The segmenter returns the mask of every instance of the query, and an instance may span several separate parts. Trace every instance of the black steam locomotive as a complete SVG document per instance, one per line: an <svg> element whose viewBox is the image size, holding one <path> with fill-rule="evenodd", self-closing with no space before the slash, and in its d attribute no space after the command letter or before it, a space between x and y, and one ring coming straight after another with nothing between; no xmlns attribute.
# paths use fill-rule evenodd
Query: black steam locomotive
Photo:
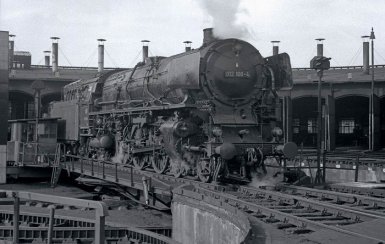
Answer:
<svg viewBox="0 0 385 244"><path fill-rule="evenodd" d="M168 57L148 57L131 69L110 71L90 80L79 80L64 87L64 100L51 104L50 117L61 117L64 121L61 138L68 144L72 144L72 153L103 160L110 160L124 164L130 164L139 169L152 168L158 173L168 172L177 177L188 175L198 176L204 183L229 178L246 181L250 179L250 169L263 167L264 157L274 155L283 156L292 155L296 148L294 143L283 144L281 125L281 106L276 91L284 87L291 87L292 81L290 58L284 53L264 59L256 48L244 41L237 39L216 39L212 34L212 29L204 29L204 43L200 48Z"/></svg>

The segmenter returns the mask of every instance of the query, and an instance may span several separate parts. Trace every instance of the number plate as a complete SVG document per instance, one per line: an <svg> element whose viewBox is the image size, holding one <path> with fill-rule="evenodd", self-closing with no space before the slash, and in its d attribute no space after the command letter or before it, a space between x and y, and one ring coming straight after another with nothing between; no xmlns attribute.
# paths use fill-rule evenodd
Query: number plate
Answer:
<svg viewBox="0 0 385 244"><path fill-rule="evenodd" d="M247 71L225 71L224 73L224 77L227 78L249 78L250 76L249 72Z"/></svg>

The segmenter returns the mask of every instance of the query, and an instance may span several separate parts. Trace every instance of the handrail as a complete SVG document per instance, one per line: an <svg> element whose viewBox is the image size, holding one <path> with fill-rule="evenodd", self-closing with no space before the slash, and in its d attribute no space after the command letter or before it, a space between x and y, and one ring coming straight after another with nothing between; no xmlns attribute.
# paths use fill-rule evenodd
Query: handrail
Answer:
<svg viewBox="0 0 385 244"><path fill-rule="evenodd" d="M13 234L13 239L14 243L19 243L19 228L20 204L20 199L25 199L35 201L39 201L60 204L82 207L85 207L95 209L95 243L100 244L104 243L105 237L105 217L108 216L108 209L105 203L96 201L79 199L64 197L43 194L30 192L16 191L3 191L7 197L14 199ZM54 207L50 209L54 214Z"/></svg>

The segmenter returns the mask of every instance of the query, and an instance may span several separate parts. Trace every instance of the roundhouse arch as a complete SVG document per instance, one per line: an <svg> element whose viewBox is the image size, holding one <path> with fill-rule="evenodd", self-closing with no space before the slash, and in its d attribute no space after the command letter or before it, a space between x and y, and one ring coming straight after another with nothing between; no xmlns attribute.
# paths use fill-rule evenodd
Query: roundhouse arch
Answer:
<svg viewBox="0 0 385 244"><path fill-rule="evenodd" d="M293 98L292 103L293 110L292 111L292 121L293 141L298 145L302 145L305 147L316 147L317 139L317 132L318 98L315 96L302 96L300 97ZM326 103L324 97L322 100L322 104Z"/></svg>
<svg viewBox="0 0 385 244"><path fill-rule="evenodd" d="M33 118L34 116L34 99L33 95L30 94L23 91L15 90L10 90L9 93L9 109L8 118L11 119L20 119Z"/></svg>
<svg viewBox="0 0 385 244"><path fill-rule="evenodd" d="M346 95L335 98L335 123L336 147L353 147L368 148L369 128L369 97L364 95Z"/></svg>

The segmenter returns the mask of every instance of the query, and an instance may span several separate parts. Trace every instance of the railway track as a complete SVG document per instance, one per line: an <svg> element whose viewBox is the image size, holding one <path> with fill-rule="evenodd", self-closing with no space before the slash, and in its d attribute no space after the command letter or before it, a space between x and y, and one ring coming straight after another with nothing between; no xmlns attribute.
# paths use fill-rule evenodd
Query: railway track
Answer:
<svg viewBox="0 0 385 244"><path fill-rule="evenodd" d="M332 191L333 190L322 190L311 188L287 185L281 185L276 187L271 187L280 192L294 196L298 196L317 201L331 204L351 209L355 211L365 212L366 213L385 217L385 199L362 195ZM246 191L248 189L242 188Z"/></svg>
<svg viewBox="0 0 385 244"><path fill-rule="evenodd" d="M333 204L323 202L264 189L242 187L237 191L228 191L220 192L200 187L196 187L195 191L200 193L225 202L266 223L274 224L277 228L292 234L306 234L316 232L321 230L328 231L334 231L356 237L365 243L381 243L385 241L385 234L381 231L374 231L385 228L385 217L354 210Z"/></svg>
<svg viewBox="0 0 385 244"><path fill-rule="evenodd" d="M120 165L94 163L84 162L81 170L77 169L94 177L112 181L118 184L125 183L141 189L141 185L136 182L144 176L152 179L153 187L158 188L158 192L168 193L182 185L192 185L196 192L219 200L238 208L250 216L275 226L280 229L292 234L305 234L316 233L320 231L331 231L353 236L362 243L385 243L385 235L382 231L385 227L385 199L360 195L290 186L281 186L278 190L270 188L262 189L243 186L209 184L200 182L193 178L178 178L165 174L158 174L149 170L143 171ZM76 169L78 166L72 164L69 168ZM131 180L132 176L135 181Z"/></svg>

